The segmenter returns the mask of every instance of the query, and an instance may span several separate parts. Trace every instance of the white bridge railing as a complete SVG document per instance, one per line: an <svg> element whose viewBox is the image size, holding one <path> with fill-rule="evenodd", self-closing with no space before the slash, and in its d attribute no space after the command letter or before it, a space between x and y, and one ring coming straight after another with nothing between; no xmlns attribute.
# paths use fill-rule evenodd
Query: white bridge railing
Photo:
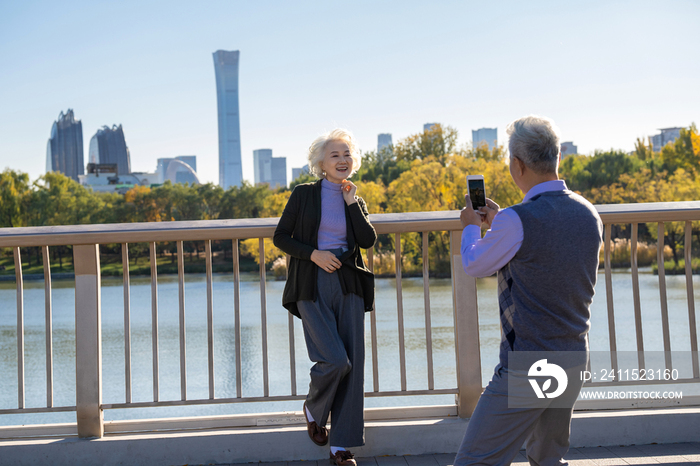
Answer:
<svg viewBox="0 0 700 466"><path fill-rule="evenodd" d="M111 431L154 429L173 425L164 420L145 423L119 421L119 427L104 426L103 411L109 409L298 400L306 398L296 388L295 342L293 317L288 315L290 384L288 394L271 396L269 388L267 313L265 274L265 238L271 238L278 219L230 220L121 224L0 229L0 248L13 248L16 274L17 313L16 335L17 355L17 408L0 409L0 415L76 411L77 425L0 428L0 437L48 434L77 434L81 437L100 437ZM394 235L400 390L380 391L376 312L370 313L372 382L366 397L455 394L456 404L446 407L427 406L409 409L377 409L365 417L369 419L458 415L465 418L471 415L482 389L481 363L476 281L463 272L460 256L461 227L457 211L372 215L371 220L378 234ZM700 220L700 202L596 206L605 224L605 268L611 362L613 368L618 367L614 356L617 350L610 262L611 224L632 224L632 269L637 345L641 359L644 353L636 255L638 223L658 222L659 256L663 263L664 222L685 222L685 244L691 245L691 222ZM76 401L74 406L55 406L52 334L52 288L49 258L49 246L72 245L75 274L75 303ZM102 403L102 359L100 244L122 243L124 330L125 401L121 403ZM454 387L435 389L434 378L430 290L427 281L429 265L427 232L449 231L456 362ZM46 353L46 406L25 407L24 296L21 251L22 247L42 247L44 269ZM194 399L188 395L187 372L184 254L183 241L204 241L206 268L208 397ZM152 400L135 402L132 398L130 287L128 247L129 243L149 243L151 283ZM407 387L400 234L422 232L422 241L427 387L410 391ZM180 400L160 400L158 279L156 243L164 241L177 243L179 324ZM235 324L235 397L217 397L214 381L214 352L212 246L214 240L232 241L233 308ZM263 396L244 396L242 392L243 372L242 368L239 241L257 237L260 262L260 307ZM688 304L688 322L693 355L693 377L683 382L700 382L690 247L685 250ZM664 270L659 267L659 279L664 349L670 356L671 342ZM193 418L191 426L241 425L248 421ZM369 264L373 264L373 250L368 250Z"/></svg>

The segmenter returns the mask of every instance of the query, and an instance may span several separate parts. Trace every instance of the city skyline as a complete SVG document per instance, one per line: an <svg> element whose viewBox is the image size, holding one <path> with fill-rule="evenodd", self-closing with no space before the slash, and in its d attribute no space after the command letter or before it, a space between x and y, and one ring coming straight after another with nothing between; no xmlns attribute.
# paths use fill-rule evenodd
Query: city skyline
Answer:
<svg viewBox="0 0 700 466"><path fill-rule="evenodd" d="M43 173L48 127L59 111L73 108L90 136L106 123L119 122L127 129L133 171L151 171L158 158L196 152L201 181L217 183L219 150L215 75L211 55L216 50L240 50L244 58L239 77L240 137L243 179L253 182L252 150L266 146L287 157L287 168L304 166L309 145L318 135L337 126L354 132L360 149L367 151L377 148L377 133L390 133L394 142L420 132L424 122L437 122L458 129L460 146L470 142L470 130L494 126L502 135L508 122L530 113L549 116L561 127L563 141L576 141L580 153L614 149L633 151L636 138L656 135L659 129L700 123L699 62L689 59L700 36L692 18L700 17L700 4L688 1L671 2L664 8L630 1L563 4L546 1L489 5L444 0L428 8L422 2L382 3L359 1L349 9L333 3L305 2L293 6L276 0L263 9L254 4L217 2L214 14L192 5L161 2L114 5L73 1L62 6L41 0L33 4L5 4L0 19L0 102L0 169L8 167L28 173L33 180ZM59 54L45 45L69 31L77 38ZM318 31L318 21L332 21L336 24L331 34ZM652 56L663 56L667 66L648 66ZM483 64L468 59L477 48ZM496 20L485 25L477 20L485 16Z"/></svg>

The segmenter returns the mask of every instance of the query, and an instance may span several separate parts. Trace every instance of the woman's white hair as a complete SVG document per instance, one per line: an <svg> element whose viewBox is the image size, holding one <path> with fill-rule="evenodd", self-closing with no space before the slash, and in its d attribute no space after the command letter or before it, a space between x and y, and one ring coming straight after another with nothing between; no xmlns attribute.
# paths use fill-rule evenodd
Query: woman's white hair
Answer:
<svg viewBox="0 0 700 466"><path fill-rule="evenodd" d="M517 157L529 168L535 172L541 174L557 172L560 154L560 131L554 122L550 118L533 115L529 115L511 122L505 129L509 137L509 148L511 157Z"/></svg>
<svg viewBox="0 0 700 466"><path fill-rule="evenodd" d="M308 157L309 165L309 172L313 175L319 178L325 178L325 173L320 166L325 156L325 150L328 144L333 141L341 141L347 144L353 161L351 175L357 172L361 165L361 159L353 136L349 131L340 128L336 128L320 136L314 140L309 149Z"/></svg>

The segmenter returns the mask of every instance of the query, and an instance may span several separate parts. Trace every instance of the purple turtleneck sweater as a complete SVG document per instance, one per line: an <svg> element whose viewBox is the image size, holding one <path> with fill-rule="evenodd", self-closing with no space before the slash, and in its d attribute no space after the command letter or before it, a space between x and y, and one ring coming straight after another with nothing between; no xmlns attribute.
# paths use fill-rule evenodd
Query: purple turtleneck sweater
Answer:
<svg viewBox="0 0 700 466"><path fill-rule="evenodd" d="M346 227L345 204L342 193L342 185L323 179L321 185L321 219L318 234L318 250L327 250L339 248L347 248L347 232Z"/></svg>

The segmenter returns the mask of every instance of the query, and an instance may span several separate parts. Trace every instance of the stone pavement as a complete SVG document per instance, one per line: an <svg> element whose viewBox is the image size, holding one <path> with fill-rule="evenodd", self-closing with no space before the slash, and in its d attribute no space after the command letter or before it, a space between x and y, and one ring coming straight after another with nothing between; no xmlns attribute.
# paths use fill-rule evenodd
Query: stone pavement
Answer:
<svg viewBox="0 0 700 466"><path fill-rule="evenodd" d="M604 447L571 449L565 458L571 466L604 466L631 465L700 465L700 441L693 443L664 444L612 447ZM382 456L357 459L358 466L452 466L455 454L433 454L435 455ZM279 462L271 463L258 463L259 466L330 466L330 462L326 460L310 461ZM517 466L530 466L522 450L511 465ZM246 463L250 465L256 463Z"/></svg>

